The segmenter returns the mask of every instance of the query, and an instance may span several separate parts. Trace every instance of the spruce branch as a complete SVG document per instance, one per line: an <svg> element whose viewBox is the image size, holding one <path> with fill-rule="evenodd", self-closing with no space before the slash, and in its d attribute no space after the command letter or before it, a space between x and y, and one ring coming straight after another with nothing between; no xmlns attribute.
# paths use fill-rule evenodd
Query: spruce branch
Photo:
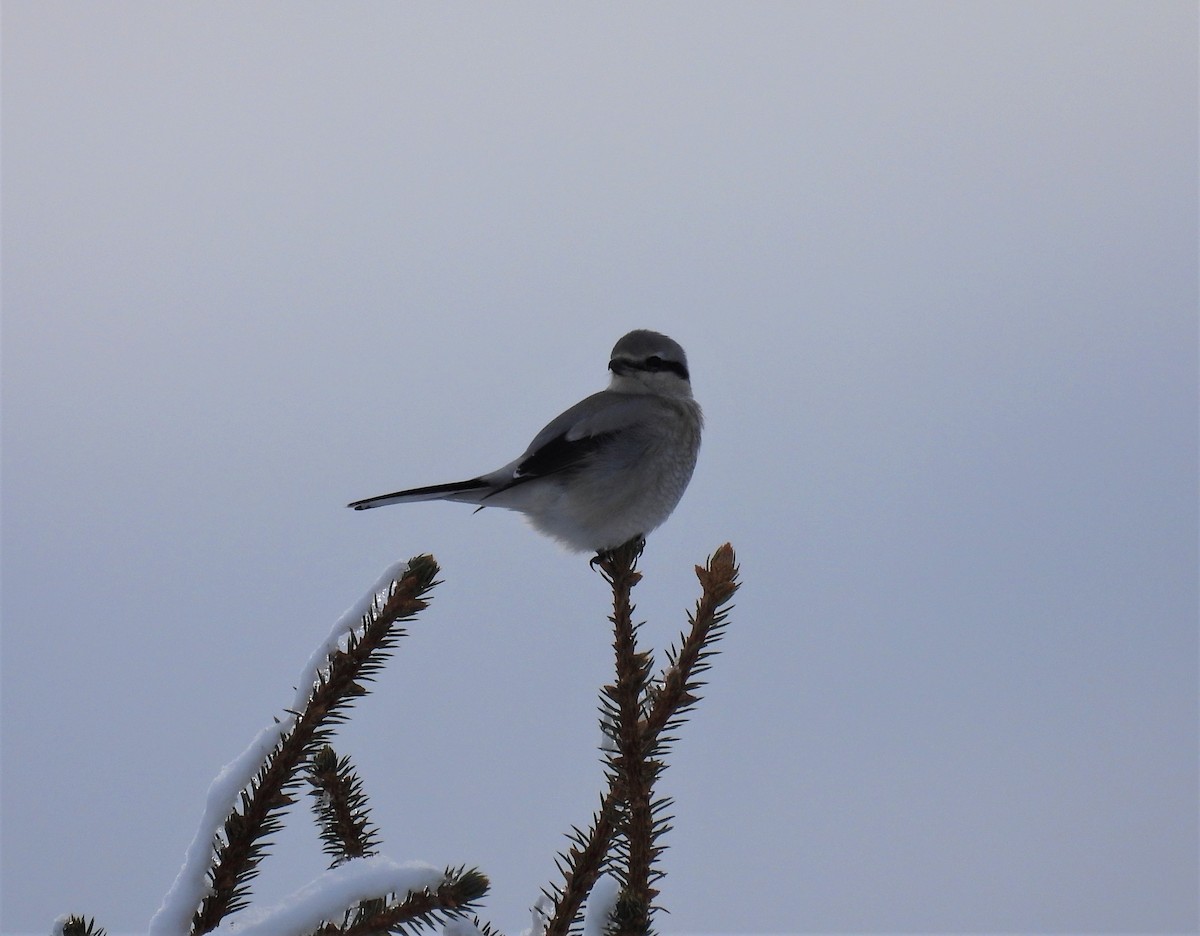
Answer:
<svg viewBox="0 0 1200 936"><path fill-rule="evenodd" d="M651 802L654 784L662 765L650 756L653 744L648 742L642 724L643 705L652 663L651 654L637 650L637 632L641 624L633 622L632 588L642 579L635 566L645 543L638 538L600 559L599 566L613 588L614 610L610 620L614 628L616 681L602 690L612 703L609 708L616 751L608 755L610 774L619 807L618 820L617 860L612 867L623 888L618 903L619 934L645 934L649 931L651 905L658 892L652 885L653 863L659 851L654 842Z"/></svg>
<svg viewBox="0 0 1200 936"><path fill-rule="evenodd" d="M615 783L610 779L609 787L586 832L575 828L570 837L573 843L565 852L560 852L555 861L563 878L562 885L542 892L552 901L552 911L543 936L564 936L575 931L581 922L581 908L604 868L611 844L617 830L618 806Z"/></svg>
<svg viewBox="0 0 1200 936"><path fill-rule="evenodd" d="M71 915L61 922L61 928L54 931L62 936L106 936L106 930L96 925L93 917L85 920L82 916Z"/></svg>
<svg viewBox="0 0 1200 936"><path fill-rule="evenodd" d="M681 636L680 648L668 650L668 668L654 680L649 680L649 655L638 652L630 591L642 577L635 567L645 542L636 540L592 560L614 591L614 645L618 658L617 684L605 687L601 699L601 727L616 749L608 758L608 788L588 830L573 829L570 846L556 861L564 883L544 892L554 903L545 936L563 936L578 931L582 906L601 872L608 866L623 886L607 930L614 933L649 933L649 918L657 892L652 884L664 874L652 864L664 847L657 843L671 828L670 799L653 799L653 783L663 768L661 757L675 739L663 731L675 729L698 700L699 676L710 667L715 644L723 635L729 609L722 610L738 587L735 555L730 543L719 547L704 566L695 567L702 591L694 613L688 614L689 632ZM637 775L631 778L625 758L641 752ZM627 690L640 684L636 721L629 719L635 709ZM632 790L637 790L638 815L630 803Z"/></svg>
<svg viewBox="0 0 1200 936"><path fill-rule="evenodd" d="M473 936L505 936L488 922L482 920L477 916L472 916L470 921L463 920L474 930ZM452 925L444 929L443 936L464 936L472 930Z"/></svg>
<svg viewBox="0 0 1200 936"><path fill-rule="evenodd" d="M327 744L314 754L309 763L307 778L323 845L323 851L333 859L331 868L347 860L375 854L378 841L378 830L370 823L367 799L363 791L361 779L354 770L348 757L339 758L333 748Z"/></svg>
<svg viewBox="0 0 1200 936"><path fill-rule="evenodd" d="M359 628L349 633L345 648L331 651L326 666L317 676L303 711L294 714L294 723L281 735L247 789L241 793L239 806L228 816L214 849L214 863L208 872L210 890L192 919L192 936L210 932L228 914L244 907L248 903L249 887L270 844L268 837L281 828L283 811L295 800L291 793L301 781L299 766L328 740L335 725L346 718L345 710L368 691L363 685L378 672L405 631L395 624L408 620L428 605L423 597L434 585L439 566L431 556L419 556L410 561L401 579L393 583L383 598L378 595L362 618Z"/></svg>
<svg viewBox="0 0 1200 936"><path fill-rule="evenodd" d="M406 632L398 625L425 608L439 568L431 556L421 556L385 573L356 626L351 626L355 612L343 618L309 666L294 711L264 731L237 760L213 784L225 795L210 796L209 818L151 928L155 933L177 933L190 915L192 936L210 932L230 913L247 905L250 884L299 785L308 779L326 850L336 865L375 853L377 831L370 822L361 782L347 758L339 758L327 741ZM582 908L601 873L608 870L621 886L603 931L611 936L648 936L661 871L656 862L665 847L660 840L671 829L670 798L655 797L654 786L665 766L663 759L686 715L695 705L731 610L727 605L739 586L735 554L727 543L695 569L703 591L677 648L667 650L667 667L652 679L653 655L638 648L632 590L642 578L636 567L645 543L640 537L592 560L613 590L614 682L602 688L600 703L607 789L588 829L573 828L569 847L555 859L564 884L544 892L550 903L535 907L535 928L549 936L578 934ZM406 933L437 926L473 927L485 936L499 936L471 913L489 889L489 881L478 869L446 868L439 885L418 891L385 890L407 886L392 879L344 911L325 906L311 920L342 914L342 923L325 922L309 936L371 936ZM214 837L204 897L198 892L208 851L205 840L233 791L238 801ZM71 916L55 929L64 936L106 936L93 921ZM375 866L354 866L351 881L363 870L375 873Z"/></svg>
<svg viewBox="0 0 1200 936"><path fill-rule="evenodd" d="M699 700L697 693L704 683L697 679L711 667L711 658L717 651L714 645L722 639L732 607L724 608L740 586L735 554L731 544L725 543L710 557L706 566L695 566L702 592L694 613L688 613L690 632L681 635L679 648L667 651L669 665L656 682L646 721L646 733L656 739L664 729L677 727L682 722L682 718ZM664 744L674 739L664 738Z"/></svg>
<svg viewBox="0 0 1200 936"><path fill-rule="evenodd" d="M341 925L328 923L313 932L312 936L378 936L383 933L396 934L412 933L423 927L435 928L472 913L491 885L486 876L476 868L446 868L443 881L438 887L411 892L400 898L395 895L377 900L365 901L355 910L347 914L347 920Z"/></svg>

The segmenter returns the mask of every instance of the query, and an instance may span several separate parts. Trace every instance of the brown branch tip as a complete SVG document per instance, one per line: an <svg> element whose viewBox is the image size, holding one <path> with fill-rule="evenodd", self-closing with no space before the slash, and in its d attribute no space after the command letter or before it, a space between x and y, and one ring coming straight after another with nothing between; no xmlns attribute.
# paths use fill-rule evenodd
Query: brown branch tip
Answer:
<svg viewBox="0 0 1200 936"><path fill-rule="evenodd" d="M736 555L731 544L727 543L719 547L708 560L707 566L696 566L695 571L705 596L711 599L719 606L729 600L741 584L737 581L740 569L736 563Z"/></svg>

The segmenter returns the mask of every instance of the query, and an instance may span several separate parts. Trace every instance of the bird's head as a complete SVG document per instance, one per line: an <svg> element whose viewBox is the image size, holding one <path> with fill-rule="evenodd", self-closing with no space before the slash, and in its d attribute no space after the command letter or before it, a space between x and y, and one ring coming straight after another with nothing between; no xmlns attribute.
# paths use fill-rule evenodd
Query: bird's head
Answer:
<svg viewBox="0 0 1200 936"><path fill-rule="evenodd" d="M692 394L686 358L683 348L671 338L650 330L640 329L629 332L615 344L608 367L612 373L610 389L617 392L654 394L662 396L691 398Z"/></svg>

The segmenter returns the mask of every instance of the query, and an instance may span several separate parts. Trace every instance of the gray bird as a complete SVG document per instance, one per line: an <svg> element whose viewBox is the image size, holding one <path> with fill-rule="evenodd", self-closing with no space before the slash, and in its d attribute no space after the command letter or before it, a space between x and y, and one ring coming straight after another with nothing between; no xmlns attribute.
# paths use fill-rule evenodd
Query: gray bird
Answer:
<svg viewBox="0 0 1200 936"><path fill-rule="evenodd" d="M607 551L659 527L675 509L691 478L699 449L702 425L702 411L692 395L685 353L677 342L652 330L634 330L615 344L608 367L612 374L609 387L576 403L544 427L521 456L495 471L464 481L410 489L353 502L347 506L359 511L395 503L445 500L510 509L523 513L536 529L575 551Z"/></svg>

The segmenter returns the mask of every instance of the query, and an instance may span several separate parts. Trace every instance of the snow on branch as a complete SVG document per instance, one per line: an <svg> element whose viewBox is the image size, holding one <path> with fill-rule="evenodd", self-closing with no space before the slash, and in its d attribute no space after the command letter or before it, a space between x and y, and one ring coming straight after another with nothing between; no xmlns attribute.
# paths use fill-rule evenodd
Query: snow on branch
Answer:
<svg viewBox="0 0 1200 936"><path fill-rule="evenodd" d="M445 871L420 863L400 864L382 856L373 856L347 862L325 872L305 886L284 898L276 906L263 910L251 910L230 918L212 931L215 936L280 936L284 934L303 934L315 931L327 921L343 915L348 909L386 894L407 895L437 888L445 882Z"/></svg>
<svg viewBox="0 0 1200 936"><path fill-rule="evenodd" d="M269 843L265 838L280 827L282 811L294 800L288 793L299 781L298 770L304 759L324 744L345 707L367 690L361 684L373 676L404 631L393 625L409 618L427 605L420 597L432 588L438 567L431 557L424 556L390 566L372 589L340 618L304 667L291 709L286 716L263 729L242 754L224 768L209 787L204 814L179 874L149 925L150 936L210 933L227 914L246 905L249 885Z"/></svg>
<svg viewBox="0 0 1200 936"><path fill-rule="evenodd" d="M149 926L150 936L374 936L440 926L443 936L502 936L471 912L489 889L488 878L472 867L438 869L422 863L400 864L378 853L378 830L371 824L366 794L349 758L339 757L327 741L406 631L399 625L424 609L440 568L429 555L391 566L373 588L341 617L304 667L291 708L263 729L237 758L224 767L210 785L201 823L176 878ZM546 888L532 909L534 936L650 936L661 869L662 838L670 828L669 801L653 792L675 733L695 704L727 622L728 604L739 586L735 553L727 543L696 569L702 592L678 646L667 650L667 667L652 677L653 655L639 648L631 593L642 577L635 567L645 543L639 538L593 559L613 593L614 682L602 688L600 711L607 788L587 829L573 828L569 847L556 858L562 884ZM308 784L330 869L270 909L249 908L249 886L300 785ZM79 915L56 920L54 933L64 936L104 936L104 930Z"/></svg>
<svg viewBox="0 0 1200 936"><path fill-rule="evenodd" d="M212 932L218 936L277 936L311 934L318 936L361 936L392 931L407 923L438 921L438 913L467 909L486 889L486 879L477 872L436 868L419 862L397 863L381 855L351 860L327 871L268 910L243 914L228 920ZM327 922L341 916L342 924Z"/></svg>

